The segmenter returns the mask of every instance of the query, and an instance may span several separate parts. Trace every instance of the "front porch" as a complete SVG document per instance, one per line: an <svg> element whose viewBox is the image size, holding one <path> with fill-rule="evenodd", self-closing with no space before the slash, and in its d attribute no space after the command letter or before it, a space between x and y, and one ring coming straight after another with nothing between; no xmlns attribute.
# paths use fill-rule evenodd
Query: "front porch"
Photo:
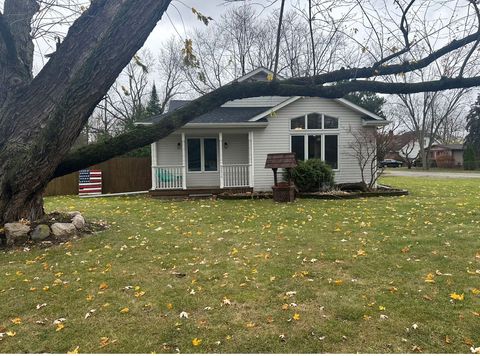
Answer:
<svg viewBox="0 0 480 356"><path fill-rule="evenodd" d="M152 191L154 196L185 195L214 193L218 194L226 190L241 188L242 192L253 190L254 183L253 154L253 131L243 132L226 133L222 132L209 132L190 134L183 132L177 136L173 135L152 145ZM168 191L163 195L162 191Z"/></svg>

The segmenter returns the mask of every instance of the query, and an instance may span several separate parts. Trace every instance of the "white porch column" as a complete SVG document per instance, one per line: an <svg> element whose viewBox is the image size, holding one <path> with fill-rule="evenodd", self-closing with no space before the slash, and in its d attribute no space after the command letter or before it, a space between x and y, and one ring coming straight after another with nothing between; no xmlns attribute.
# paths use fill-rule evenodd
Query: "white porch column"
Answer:
<svg viewBox="0 0 480 356"><path fill-rule="evenodd" d="M249 185L252 189L254 186L254 144L253 131L249 131L248 135L249 147Z"/></svg>
<svg viewBox="0 0 480 356"><path fill-rule="evenodd" d="M181 136L182 144L182 189L185 190L187 189L187 180L186 173L187 175L186 156L186 141L185 134L183 131Z"/></svg>
<svg viewBox="0 0 480 356"><path fill-rule="evenodd" d="M224 187L224 178L223 159L223 133L221 132L219 132L219 158L220 178L220 189L223 189Z"/></svg>
<svg viewBox="0 0 480 356"><path fill-rule="evenodd" d="M154 190L158 187L157 180L156 168L157 164L157 142L155 142L151 144L151 164L152 184L152 190Z"/></svg>

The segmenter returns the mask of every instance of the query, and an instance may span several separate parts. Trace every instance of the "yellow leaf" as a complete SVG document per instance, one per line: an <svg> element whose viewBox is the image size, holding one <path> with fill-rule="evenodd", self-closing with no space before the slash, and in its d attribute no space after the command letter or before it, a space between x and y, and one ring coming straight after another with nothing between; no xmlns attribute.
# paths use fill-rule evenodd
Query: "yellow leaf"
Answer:
<svg viewBox="0 0 480 356"><path fill-rule="evenodd" d="M201 345L202 341L202 339L196 338L195 337L192 341L192 345L196 347Z"/></svg>
<svg viewBox="0 0 480 356"><path fill-rule="evenodd" d="M362 249L361 249L357 251L357 256L365 256L367 255L365 251Z"/></svg>
<svg viewBox="0 0 480 356"><path fill-rule="evenodd" d="M292 318L294 319L292 320L298 320L296 321L300 320L300 314L296 313L295 313Z"/></svg>
<svg viewBox="0 0 480 356"><path fill-rule="evenodd" d="M124 314L129 313L129 308L127 307L124 308L119 311Z"/></svg>
<svg viewBox="0 0 480 356"><path fill-rule="evenodd" d="M168 309L171 310L173 309L173 304L172 303L168 303L167 306Z"/></svg>
<svg viewBox="0 0 480 356"><path fill-rule="evenodd" d="M56 328L56 332L58 332L64 329L65 327L66 326L62 323L58 323Z"/></svg>
<svg viewBox="0 0 480 356"><path fill-rule="evenodd" d="M100 284L99 289L101 290L105 290L109 288L108 284L104 282Z"/></svg>
<svg viewBox="0 0 480 356"><path fill-rule="evenodd" d="M267 81L273 81L274 75L273 77L273 73L269 73L267 76Z"/></svg>
<svg viewBox="0 0 480 356"><path fill-rule="evenodd" d="M463 294L458 294L454 292L450 294L450 298L453 300L463 301L464 299L464 294L462 293Z"/></svg>
<svg viewBox="0 0 480 356"><path fill-rule="evenodd" d="M17 317L17 318L12 319L11 321L12 323L17 325L20 324L22 323L20 322L22 322L20 318Z"/></svg>
<svg viewBox="0 0 480 356"><path fill-rule="evenodd" d="M11 331L7 331L6 334L7 336L12 337L16 336L16 332Z"/></svg>
<svg viewBox="0 0 480 356"><path fill-rule="evenodd" d="M77 354L79 353L79 349L80 349L78 345L74 350L66 352L68 353L66 354Z"/></svg>
<svg viewBox="0 0 480 356"><path fill-rule="evenodd" d="M385 306L381 306L381 305L377 308L381 311L385 311L386 309L386 307Z"/></svg>
<svg viewBox="0 0 480 356"><path fill-rule="evenodd" d="M89 294L88 296L87 294L86 300L89 301L93 301L94 300L94 296Z"/></svg>
<svg viewBox="0 0 480 356"><path fill-rule="evenodd" d="M253 328L257 325L253 322L248 322L247 324L246 322L246 327L249 328Z"/></svg>
<svg viewBox="0 0 480 356"><path fill-rule="evenodd" d="M103 348L110 344L110 341L108 337L101 337L100 340L100 348Z"/></svg>
<svg viewBox="0 0 480 356"><path fill-rule="evenodd" d="M474 288L470 291L475 295L480 295L480 290L476 288Z"/></svg>
<svg viewBox="0 0 480 356"><path fill-rule="evenodd" d="M425 278L425 282L428 283L435 283L434 277L436 276L432 273L429 273Z"/></svg>
<svg viewBox="0 0 480 356"><path fill-rule="evenodd" d="M335 282L335 286L336 284L338 286L343 284L343 280L339 279L340 280L335 280L334 284Z"/></svg>

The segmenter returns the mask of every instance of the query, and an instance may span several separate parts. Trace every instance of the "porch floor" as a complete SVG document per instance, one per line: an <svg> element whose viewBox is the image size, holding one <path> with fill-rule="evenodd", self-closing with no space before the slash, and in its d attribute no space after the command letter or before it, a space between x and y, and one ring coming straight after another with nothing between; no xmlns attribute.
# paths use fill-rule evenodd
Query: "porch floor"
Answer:
<svg viewBox="0 0 480 356"><path fill-rule="evenodd" d="M151 197L156 198L188 198L205 197L212 196L227 192L232 194L239 193L253 192L253 188L248 187L232 188L208 187L194 187L196 188L178 189L170 189L168 190L164 189L150 190L149 192Z"/></svg>

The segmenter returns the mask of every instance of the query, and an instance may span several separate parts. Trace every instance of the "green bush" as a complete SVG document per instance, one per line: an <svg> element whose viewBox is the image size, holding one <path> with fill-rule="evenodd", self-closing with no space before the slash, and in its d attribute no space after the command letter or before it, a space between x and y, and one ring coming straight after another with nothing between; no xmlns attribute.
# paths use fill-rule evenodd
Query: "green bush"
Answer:
<svg viewBox="0 0 480 356"><path fill-rule="evenodd" d="M331 167L324 162L318 159L311 159L304 161L299 161L298 166L290 170L290 177L301 192L313 192L323 190L327 190L334 186L334 173Z"/></svg>
<svg viewBox="0 0 480 356"><path fill-rule="evenodd" d="M474 170L477 168L477 164L475 151L472 145L467 145L467 146L464 152L464 169L469 170Z"/></svg>

